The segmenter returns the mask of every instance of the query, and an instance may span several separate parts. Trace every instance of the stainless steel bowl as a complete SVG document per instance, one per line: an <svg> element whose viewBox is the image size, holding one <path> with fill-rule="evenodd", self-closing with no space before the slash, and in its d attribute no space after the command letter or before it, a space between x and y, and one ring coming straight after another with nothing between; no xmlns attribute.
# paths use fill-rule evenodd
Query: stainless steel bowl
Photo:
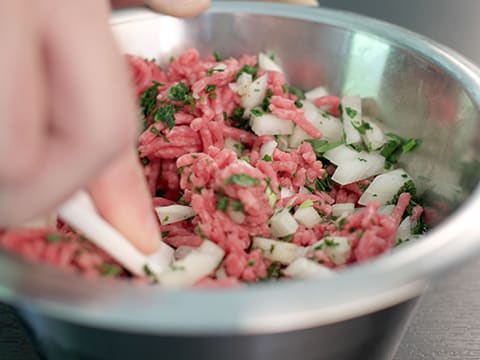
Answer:
<svg viewBox="0 0 480 360"><path fill-rule="evenodd" d="M480 250L480 224L476 218L480 205L478 156L480 144L480 72L475 66L454 52L418 35L386 23L349 13L284 5L236 2L216 2L208 13L190 20L174 19L138 9L114 13L111 27L126 52L165 60L192 46L206 54L216 50L223 54L234 55L270 50L278 55L291 83L306 89L322 83L338 94L358 94L367 98L365 103L371 114L384 120L386 126L399 133L424 139L421 149L405 159L404 166L414 176L432 209L440 214L439 223L422 240L402 246L391 253L368 263L352 267L329 279L262 284L224 291L183 290L171 291L102 280L93 281L57 272L44 266L30 264L0 252L0 297L14 303L36 334L41 347L52 359L119 359L135 357L143 359L214 359L226 357L230 359L390 359L416 300L431 280L455 265L461 265Z"/></svg>

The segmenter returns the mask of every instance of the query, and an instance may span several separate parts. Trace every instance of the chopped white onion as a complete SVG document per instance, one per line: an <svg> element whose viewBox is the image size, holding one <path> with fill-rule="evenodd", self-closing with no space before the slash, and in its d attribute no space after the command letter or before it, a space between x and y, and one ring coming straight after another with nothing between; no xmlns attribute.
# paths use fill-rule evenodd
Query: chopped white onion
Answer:
<svg viewBox="0 0 480 360"><path fill-rule="evenodd" d="M224 267L222 266L220 266L217 271L216 270L215 276L217 280L221 280L227 278L228 276L226 272Z"/></svg>
<svg viewBox="0 0 480 360"><path fill-rule="evenodd" d="M283 241L274 240L260 237L255 237L253 240L253 247L261 249L264 257L277 262L284 264L290 264L297 258L304 254L304 250L301 246Z"/></svg>
<svg viewBox="0 0 480 360"><path fill-rule="evenodd" d="M252 75L249 74L244 72L239 77L235 83L230 83L229 85L230 89L231 89L236 92L239 96L244 96L248 93L250 85L253 83Z"/></svg>
<svg viewBox="0 0 480 360"><path fill-rule="evenodd" d="M327 237L323 239L324 243L322 249L336 265L340 265L345 264L350 256L351 248L351 244L347 237L335 236L333 237Z"/></svg>
<svg viewBox="0 0 480 360"><path fill-rule="evenodd" d="M255 134L259 136L266 135L288 135L292 134L294 126L293 122L283 119L277 117L271 114L263 114L259 116L252 115L250 122L252 129Z"/></svg>
<svg viewBox="0 0 480 360"><path fill-rule="evenodd" d="M195 247L187 246L179 246L174 252L174 256L175 260L179 260L183 258L188 255L191 251L195 249Z"/></svg>
<svg viewBox="0 0 480 360"><path fill-rule="evenodd" d="M185 220L194 216L195 216L195 212L191 207L182 205L175 204L171 205L158 207L154 208L156 212L161 224L164 225L173 223Z"/></svg>
<svg viewBox="0 0 480 360"><path fill-rule="evenodd" d="M259 67L264 70L269 71L274 71L283 73L283 71L279 65L273 60L265 54L264 53L260 53L258 59Z"/></svg>
<svg viewBox="0 0 480 360"><path fill-rule="evenodd" d="M230 138L225 138L224 141L224 148L229 149L233 151L239 156L241 156L242 152L243 144L240 142L234 139Z"/></svg>
<svg viewBox="0 0 480 360"><path fill-rule="evenodd" d="M214 272L222 260L225 252L219 246L208 240L205 240L200 247L194 249L182 259L173 262L168 270L159 275L159 281L161 285L168 287L185 287L190 286L202 278Z"/></svg>
<svg viewBox="0 0 480 360"><path fill-rule="evenodd" d="M317 99L317 98L329 95L329 94L328 90L324 87L320 86L320 87L315 88L305 93L305 96L307 100L311 101Z"/></svg>
<svg viewBox="0 0 480 360"><path fill-rule="evenodd" d="M384 171L385 158L379 154L373 153L359 152L357 154L357 158L343 163L339 165L332 176L332 180L341 185L345 185L377 175Z"/></svg>
<svg viewBox="0 0 480 360"><path fill-rule="evenodd" d="M292 262L288 267L283 270L284 274L292 278L304 279L311 278L321 278L333 276L335 273L330 269L311 260L301 257Z"/></svg>
<svg viewBox="0 0 480 360"><path fill-rule="evenodd" d="M273 237L281 238L295 233L298 228L298 224L294 218L287 209L282 209L271 217L270 222Z"/></svg>
<svg viewBox="0 0 480 360"><path fill-rule="evenodd" d="M328 160L337 166L355 159L359 157L359 153L353 149L345 145L341 145L334 148L324 153L323 156Z"/></svg>
<svg viewBox="0 0 480 360"><path fill-rule="evenodd" d="M317 211L315 210L313 206L309 206L309 207L297 209L294 215L294 219L299 223L307 228L312 228L317 224L321 223L321 218Z"/></svg>
<svg viewBox="0 0 480 360"><path fill-rule="evenodd" d="M246 93L241 98L241 104L246 110L250 110L257 106L262 102L265 97L267 88L268 74L264 74L264 75L258 78L250 84Z"/></svg>
<svg viewBox="0 0 480 360"><path fill-rule="evenodd" d="M278 135L277 134L276 139L278 143L278 148L283 151L287 151L289 148L289 136L287 135Z"/></svg>
<svg viewBox="0 0 480 360"><path fill-rule="evenodd" d="M282 187L280 193L280 195L281 199L286 198L288 198L294 195L295 195L295 191L293 189L289 188Z"/></svg>
<svg viewBox="0 0 480 360"><path fill-rule="evenodd" d="M320 112L316 124L317 129L321 132L323 136L322 138L330 142L334 142L341 141L343 137L343 126L341 121L337 118L324 112Z"/></svg>
<svg viewBox="0 0 480 360"><path fill-rule="evenodd" d="M362 205L366 205L373 200L381 205L385 205L389 201L395 196L403 185L408 181L413 179L402 169L398 169L379 175L375 178L362 195L359 200L358 203Z"/></svg>
<svg viewBox="0 0 480 360"><path fill-rule="evenodd" d="M293 149L295 149L299 147L306 139L311 139L311 138L300 126L296 125L294 128L292 135L289 138L289 147Z"/></svg>
<svg viewBox="0 0 480 360"><path fill-rule="evenodd" d="M276 148L278 144L276 141L272 140L271 140L262 145L260 149L260 158L262 159L267 155L271 157L273 156L273 153Z"/></svg>
<svg viewBox="0 0 480 360"><path fill-rule="evenodd" d="M402 240L404 241L409 240L412 236L412 222L410 216L408 216L401 222L397 230L396 237L396 241Z"/></svg>
<svg viewBox="0 0 480 360"><path fill-rule="evenodd" d="M152 254L147 256L147 264L151 269L155 273L160 273L167 269L169 265L174 257L175 250L171 247L162 241L160 244L158 251Z"/></svg>
<svg viewBox="0 0 480 360"><path fill-rule="evenodd" d="M362 119L361 98L357 96L346 96L342 98L341 106L343 110L342 115L346 144L353 144L360 143L362 140L360 134L353 124L355 124L357 127L361 125Z"/></svg>
<svg viewBox="0 0 480 360"><path fill-rule="evenodd" d="M372 150L376 150L380 148L385 144L387 140L381 128L374 122L365 118L362 120L366 123L368 123L370 128L365 130L365 134L361 135L365 144L368 148Z"/></svg>
<svg viewBox="0 0 480 360"><path fill-rule="evenodd" d="M354 211L355 205L354 203L340 203L332 205L332 216L338 217L351 215Z"/></svg>

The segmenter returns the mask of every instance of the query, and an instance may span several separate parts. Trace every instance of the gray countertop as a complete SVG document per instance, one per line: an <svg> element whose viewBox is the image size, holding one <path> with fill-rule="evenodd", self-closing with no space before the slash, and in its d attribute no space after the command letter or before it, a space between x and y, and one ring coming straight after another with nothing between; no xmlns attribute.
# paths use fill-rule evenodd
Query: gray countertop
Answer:
<svg viewBox="0 0 480 360"><path fill-rule="evenodd" d="M480 275L480 260L452 273L434 284L419 305L417 311L394 360L476 360L480 359ZM480 64L480 48L477 44L477 36L480 32L480 0L418 0L414 1L372 0L321 0L321 5L358 12L395 23L425 35L454 49ZM0 305L0 360L39 360L21 325L8 306Z"/></svg>

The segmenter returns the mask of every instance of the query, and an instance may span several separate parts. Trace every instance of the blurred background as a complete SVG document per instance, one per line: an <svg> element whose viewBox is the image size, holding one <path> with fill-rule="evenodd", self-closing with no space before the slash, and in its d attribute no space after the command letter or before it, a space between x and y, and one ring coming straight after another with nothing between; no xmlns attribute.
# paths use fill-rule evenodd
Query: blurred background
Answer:
<svg viewBox="0 0 480 360"><path fill-rule="evenodd" d="M441 284L433 285L421 302L394 360L480 360L480 275L480 261L450 274ZM457 51L480 65L480 48L477 44L480 31L480 0L417 0L413 1L375 0L320 0L322 6L360 13L399 25L424 35ZM12 310L5 305L0 304L0 360L40 360L29 339L26 330L18 320Z"/></svg>

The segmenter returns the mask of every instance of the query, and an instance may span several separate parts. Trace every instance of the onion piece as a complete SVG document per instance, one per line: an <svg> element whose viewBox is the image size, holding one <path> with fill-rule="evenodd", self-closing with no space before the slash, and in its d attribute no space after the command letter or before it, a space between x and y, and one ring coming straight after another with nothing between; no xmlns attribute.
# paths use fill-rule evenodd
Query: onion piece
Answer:
<svg viewBox="0 0 480 360"><path fill-rule="evenodd" d="M314 227L315 225L320 223L322 219L321 218L317 211L312 207L314 206L309 206L309 207L297 209L294 215L294 219L299 223L309 229Z"/></svg>
<svg viewBox="0 0 480 360"><path fill-rule="evenodd" d="M317 119L317 123L316 127L322 134L324 139L330 142L334 142L341 141L343 137L343 126L341 120L325 112L320 112Z"/></svg>
<svg viewBox="0 0 480 360"><path fill-rule="evenodd" d="M324 153L323 156L328 160L337 166L352 160L354 160L359 157L359 153L353 149L345 145L340 145Z"/></svg>
<svg viewBox="0 0 480 360"><path fill-rule="evenodd" d="M261 249L264 257L282 264L290 264L297 258L304 254L304 250L301 246L283 241L274 240L260 237L255 237L252 244L253 248Z"/></svg>
<svg viewBox="0 0 480 360"><path fill-rule="evenodd" d="M298 224L294 218L287 209L282 209L271 217L270 222L272 233L273 236L277 238L281 238L295 233L298 228Z"/></svg>
<svg viewBox="0 0 480 360"><path fill-rule="evenodd" d="M265 54L263 53L259 53L258 60L259 67L264 70L269 71L274 71L278 72L283 73L283 71L281 67L273 60Z"/></svg>
<svg viewBox="0 0 480 360"><path fill-rule="evenodd" d="M338 166L331 179L341 185L345 185L377 175L384 171L385 158L379 154L373 153L359 152L356 159L344 162Z"/></svg>
<svg viewBox="0 0 480 360"><path fill-rule="evenodd" d="M397 230L396 236L396 240L397 242L401 240L405 241L410 239L412 236L412 224L411 217L407 216L400 224Z"/></svg>
<svg viewBox="0 0 480 360"><path fill-rule="evenodd" d="M260 149L260 158L263 159L266 155L272 158L274 150L277 148L278 144L276 141L272 140L271 140L262 145Z"/></svg>
<svg viewBox="0 0 480 360"><path fill-rule="evenodd" d="M323 97L329 95L329 94L328 90L324 87L320 86L320 87L315 88L306 92L305 94L305 98L310 101L312 101L318 98Z"/></svg>
<svg viewBox="0 0 480 360"><path fill-rule="evenodd" d="M323 278L332 276L335 274L334 271L311 260L302 257L295 260L286 268L282 272L286 275L292 278L304 279L311 278Z"/></svg>
<svg viewBox="0 0 480 360"><path fill-rule="evenodd" d="M230 89L234 91L240 96L244 96L248 93L250 85L253 83L252 75L244 72L239 77L236 82L232 83L229 84Z"/></svg>
<svg viewBox="0 0 480 360"><path fill-rule="evenodd" d="M294 195L295 195L295 191L293 189L289 188L282 187L280 193L280 197L281 199L290 197Z"/></svg>
<svg viewBox="0 0 480 360"><path fill-rule="evenodd" d="M323 239L324 245L322 249L336 265L340 265L345 264L350 256L351 250L351 244L348 238L339 236L335 236L333 237L326 237Z"/></svg>
<svg viewBox="0 0 480 360"><path fill-rule="evenodd" d="M343 126L345 135L346 144L353 144L360 143L362 140L361 136L355 126L359 127L362 123L362 119L361 98L357 96L346 96L342 98L341 106L343 110L342 113Z"/></svg>
<svg viewBox="0 0 480 360"><path fill-rule="evenodd" d="M288 135L292 134L294 126L293 122L283 119L277 117L271 114L263 114L259 116L252 115L250 122L252 129L255 134L259 136L268 135Z"/></svg>
<svg viewBox="0 0 480 360"><path fill-rule="evenodd" d="M261 104L261 103L265 97L267 88L268 74L264 74L264 75L258 78L250 84L247 91L241 98L241 104L246 110L250 110L257 106Z"/></svg>
<svg viewBox="0 0 480 360"><path fill-rule="evenodd" d="M159 219L161 224L164 225L182 221L195 216L195 212L192 208L188 206L180 205L175 204L175 205L164 206L160 207L156 207L155 210Z"/></svg>
<svg viewBox="0 0 480 360"><path fill-rule="evenodd" d="M378 214L389 215L391 215L395 206L396 205L390 204L388 205L380 206L378 210L377 211Z"/></svg>
<svg viewBox="0 0 480 360"><path fill-rule="evenodd" d="M243 145L242 143L234 139L230 138L225 138L224 141L224 148L229 149L233 151L238 155L236 156L240 156L242 155L242 151Z"/></svg>
<svg viewBox="0 0 480 360"><path fill-rule="evenodd" d="M395 196L403 185L408 181L413 179L402 169L397 169L377 176L364 192L358 201L359 204L366 205L373 200L381 205L385 205L389 201Z"/></svg>
<svg viewBox="0 0 480 360"><path fill-rule="evenodd" d="M224 257L224 251L217 245L209 240L205 240L200 247L194 249L182 259L173 262L168 270L159 275L159 281L161 285L168 287L185 287L190 286L202 278L214 272Z"/></svg>
<svg viewBox="0 0 480 360"><path fill-rule="evenodd" d="M378 150L380 148L386 143L387 139L382 130L376 123L369 119L365 118L362 120L369 125L369 128L365 130L365 134L362 135L363 140L368 149L374 150Z"/></svg>
<svg viewBox="0 0 480 360"><path fill-rule="evenodd" d="M355 204L353 203L340 203L332 205L332 216L338 217L343 216L347 216L353 214L355 206Z"/></svg>

